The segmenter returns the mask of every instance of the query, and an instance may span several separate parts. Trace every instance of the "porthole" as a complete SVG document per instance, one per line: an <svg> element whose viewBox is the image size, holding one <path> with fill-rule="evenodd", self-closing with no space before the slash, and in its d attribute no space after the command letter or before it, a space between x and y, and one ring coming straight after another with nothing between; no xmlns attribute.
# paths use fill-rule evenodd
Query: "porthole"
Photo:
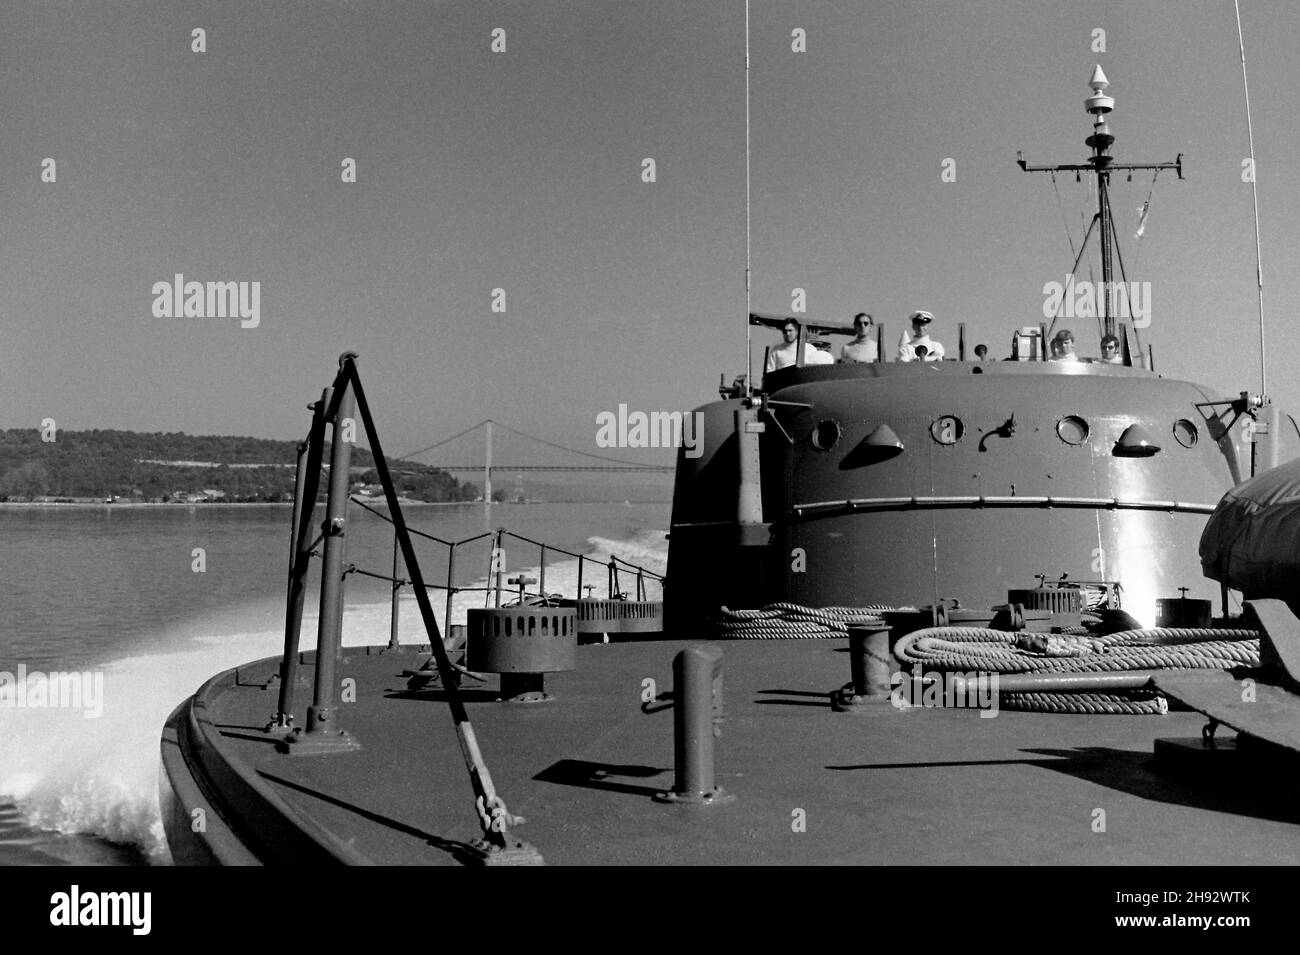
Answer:
<svg viewBox="0 0 1300 955"><path fill-rule="evenodd" d="M823 419L813 428L810 437L813 447L822 451L828 451L836 445L842 435L842 429L839 423L832 419Z"/></svg>
<svg viewBox="0 0 1300 955"><path fill-rule="evenodd" d="M942 445L952 445L960 441L964 433L964 426L961 420L953 415L944 415L934 420L930 427L931 436L936 442Z"/></svg>
<svg viewBox="0 0 1300 955"><path fill-rule="evenodd" d="M1190 448L1196 445L1199 439L1199 430L1193 421L1183 418L1176 421L1173 426L1173 433L1178 443L1185 447Z"/></svg>
<svg viewBox="0 0 1300 955"><path fill-rule="evenodd" d="M1073 415L1063 417L1057 422L1056 429L1058 435L1063 442L1075 446L1080 446L1088 440L1090 433L1089 425L1083 418Z"/></svg>

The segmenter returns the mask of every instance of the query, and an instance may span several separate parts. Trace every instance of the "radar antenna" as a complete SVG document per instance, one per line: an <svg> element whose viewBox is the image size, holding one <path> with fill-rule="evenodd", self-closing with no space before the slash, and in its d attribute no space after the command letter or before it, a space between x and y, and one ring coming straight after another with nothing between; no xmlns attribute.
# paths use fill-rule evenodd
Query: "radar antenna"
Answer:
<svg viewBox="0 0 1300 955"><path fill-rule="evenodd" d="M1109 200L1109 175L1112 170L1132 171L1174 169L1182 180L1182 153L1173 162L1157 163L1116 163L1108 152L1115 139L1107 125L1107 115L1114 107L1115 99L1105 93L1109 83L1101 67L1097 65L1089 83L1093 94L1085 99L1085 109L1093 115L1093 133L1084 142L1093 149L1093 154L1085 164L1029 165L1021 152L1017 152L1017 163L1024 172L1047 172L1074 171L1078 174L1086 172L1094 174L1097 180L1098 208L1086 234L1076 263L1081 260L1089 238L1095 229L1099 235L1103 289L1105 294L1099 296L1105 335L1116 334L1115 297L1112 275L1112 257L1118 257L1118 239ZM1123 272L1122 257L1119 265Z"/></svg>

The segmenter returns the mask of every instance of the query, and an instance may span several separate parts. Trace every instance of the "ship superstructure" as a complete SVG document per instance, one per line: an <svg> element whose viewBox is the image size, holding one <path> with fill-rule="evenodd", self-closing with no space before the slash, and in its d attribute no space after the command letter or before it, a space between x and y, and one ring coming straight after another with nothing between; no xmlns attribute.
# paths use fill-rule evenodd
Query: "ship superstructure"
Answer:
<svg viewBox="0 0 1300 955"><path fill-rule="evenodd" d="M1224 396L1194 382L1164 377L1128 322L1128 283L1110 209L1108 182L1113 171L1181 169L1182 157L1167 163L1118 163L1111 158L1108 81L1098 66L1084 107L1093 118L1089 160L1074 165L1020 166L1027 171L1067 171L1096 176L1098 207L1075 266L1095 233L1100 246L1099 335L1115 335L1121 346L1116 362L1048 359L1048 324L1009 327L1010 348L980 361L967 346L964 326L948 360L899 362L881 326L875 363L805 364L803 339L814 333L849 334L848 326L802 322L796 364L767 373L756 391L741 383L722 391L722 400L703 406L704 453L679 457L671 532L667 615L670 626L708 619L720 610L786 601L811 607L928 604L948 597L982 607L1003 602L1009 587L1030 585L1037 576L1106 582L1122 590L1123 607L1145 625L1156 623L1158 599L1186 592L1220 602L1219 587L1203 579L1195 548L1206 519L1226 489L1296 453L1294 434L1281 434L1277 409L1258 395ZM751 314L750 323L777 328L790 317Z"/></svg>

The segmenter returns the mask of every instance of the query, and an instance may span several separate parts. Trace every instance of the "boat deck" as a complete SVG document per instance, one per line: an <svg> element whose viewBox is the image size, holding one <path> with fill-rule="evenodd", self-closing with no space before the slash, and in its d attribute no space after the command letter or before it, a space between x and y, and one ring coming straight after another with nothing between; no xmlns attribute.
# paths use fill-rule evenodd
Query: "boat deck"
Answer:
<svg viewBox="0 0 1300 955"><path fill-rule="evenodd" d="M673 711L671 705L641 705L643 679L653 678L660 693L672 689L672 658L687 642L662 641L579 646L576 670L546 677L553 701L534 705L496 703L496 676L481 689L467 679L463 695L494 782L512 813L527 819L515 832L553 864L1034 864L1131 865L1300 863L1300 816L1293 777L1254 782L1213 773L1172 777L1153 765L1153 741L1159 737L1199 737L1205 718L1189 711L1160 716L1083 716L1001 711L992 719L969 709L897 709L885 703L855 714L833 712L827 694L849 680L847 640L723 642L725 720L717 743L716 780L736 800L707 807L660 804L650 797L673 786ZM410 646L400 653L348 647L338 665L339 680L356 679L356 702L340 704L340 722L362 745L357 751L307 756L284 756L261 729L276 706L275 660L260 661L215 677L196 698L193 725L231 770L280 796L296 816L311 819L347 848L378 864L458 864L460 848L480 834L471 791L447 705L438 689L410 692L402 673L428 657ZM311 691L298 689L299 721Z"/></svg>

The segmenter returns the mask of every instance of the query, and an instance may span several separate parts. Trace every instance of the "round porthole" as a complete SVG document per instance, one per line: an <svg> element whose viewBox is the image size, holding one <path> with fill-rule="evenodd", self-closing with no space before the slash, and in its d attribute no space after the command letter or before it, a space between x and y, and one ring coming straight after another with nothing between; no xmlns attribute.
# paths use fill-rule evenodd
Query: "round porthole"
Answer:
<svg viewBox="0 0 1300 955"><path fill-rule="evenodd" d="M810 437L813 447L822 451L827 451L834 447L842 435L842 429L839 423L832 419L823 419L813 428Z"/></svg>
<svg viewBox="0 0 1300 955"><path fill-rule="evenodd" d="M1062 417L1057 423L1056 430L1061 440L1070 445L1077 446L1084 444L1088 440L1090 433L1090 427L1083 418L1073 415Z"/></svg>
<svg viewBox="0 0 1300 955"><path fill-rule="evenodd" d="M1196 445L1199 439L1199 430L1194 422L1184 418L1176 421L1173 426L1173 433L1178 443L1185 447L1190 448Z"/></svg>
<svg viewBox="0 0 1300 955"><path fill-rule="evenodd" d="M934 420L930 427L931 436L936 442L942 445L952 445L960 441L964 433L964 425L958 417L951 415L945 415Z"/></svg>

